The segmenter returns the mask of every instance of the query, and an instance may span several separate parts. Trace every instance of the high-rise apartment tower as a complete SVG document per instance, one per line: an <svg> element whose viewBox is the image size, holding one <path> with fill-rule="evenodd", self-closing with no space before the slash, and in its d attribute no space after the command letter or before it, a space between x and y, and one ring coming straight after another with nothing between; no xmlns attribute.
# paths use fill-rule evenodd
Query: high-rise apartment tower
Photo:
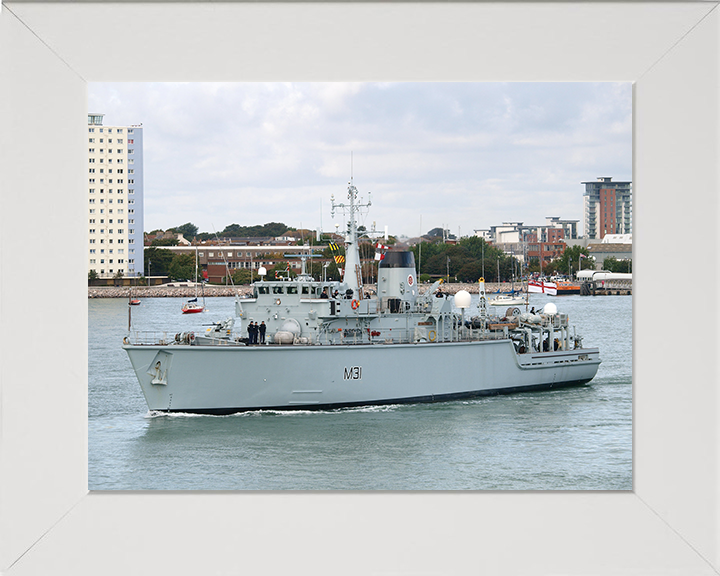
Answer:
<svg viewBox="0 0 720 576"><path fill-rule="evenodd" d="M103 126L103 114L88 114L88 210L89 231L88 240L88 271L94 270L99 278L128 277L142 276L144 268L143 255L143 132L142 126Z"/></svg>
<svg viewBox="0 0 720 576"><path fill-rule="evenodd" d="M612 182L612 177L599 177L595 182L583 182L586 188L584 194L584 229L586 238L600 240L607 234L632 234L632 182Z"/></svg>

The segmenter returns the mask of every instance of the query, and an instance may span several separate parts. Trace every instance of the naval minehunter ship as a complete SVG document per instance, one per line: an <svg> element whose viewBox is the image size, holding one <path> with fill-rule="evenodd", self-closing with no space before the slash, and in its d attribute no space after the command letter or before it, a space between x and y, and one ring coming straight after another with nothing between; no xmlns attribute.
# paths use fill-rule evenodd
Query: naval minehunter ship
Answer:
<svg viewBox="0 0 720 576"><path fill-rule="evenodd" d="M583 348L582 338L570 329L568 318L549 302L539 315L509 307L501 317L488 314L482 278L476 316L465 319L471 296L463 290L453 297L442 292L439 281L419 294L413 252L388 251L378 267L377 293L369 296L363 288L358 247L357 214L371 203L362 204L352 180L348 185L347 203L336 203L332 197L332 210L341 209L348 217L345 236L346 262L342 281L317 281L307 274L304 257L301 275L254 282L250 299L236 296L235 309L239 327L233 317L216 323L202 333L184 332L160 339L130 330L123 343L151 411L223 414L252 410L308 410L384 404L433 402L504 393L556 388L586 384L596 375L600 361L598 348ZM245 336L249 323L266 324L266 344L250 344Z"/></svg>

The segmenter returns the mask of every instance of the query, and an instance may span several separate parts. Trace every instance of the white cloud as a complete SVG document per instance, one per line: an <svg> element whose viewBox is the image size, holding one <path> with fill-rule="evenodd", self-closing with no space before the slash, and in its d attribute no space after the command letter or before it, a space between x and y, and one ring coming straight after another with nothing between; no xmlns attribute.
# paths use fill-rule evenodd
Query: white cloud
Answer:
<svg viewBox="0 0 720 576"><path fill-rule="evenodd" d="M321 220L326 230L332 227L329 211L329 195L343 196L351 171L351 152L356 186L364 193L372 189L374 206L368 220L390 226L391 233L417 235L421 216L425 231L443 224L465 233L509 220L542 223L547 215L582 220L582 182L609 175L620 181L631 179L631 84L547 83L325 83L153 84L91 84L89 95L89 111L104 113L106 125L143 124L145 143L145 221L147 230L194 222L203 232L233 223L248 225L278 220L294 227L319 227L321 204L326 208Z"/></svg>

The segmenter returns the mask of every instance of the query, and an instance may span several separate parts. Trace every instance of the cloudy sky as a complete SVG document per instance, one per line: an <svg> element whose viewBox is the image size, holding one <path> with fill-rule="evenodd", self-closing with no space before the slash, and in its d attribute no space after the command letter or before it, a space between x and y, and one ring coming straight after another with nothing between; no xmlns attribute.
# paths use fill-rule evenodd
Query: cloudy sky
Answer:
<svg viewBox="0 0 720 576"><path fill-rule="evenodd" d="M360 224L389 228L390 234L416 236L441 225L462 236L509 220L541 225L547 216L579 220L582 230L584 182L605 175L621 181L631 180L631 83L237 83L233 84L175 83L102 83L89 85L89 112L105 114L105 126L139 124L144 127L145 191L145 230L163 229L191 222L205 232L219 231L229 224L252 225L276 221L295 227L330 230L341 220L330 216L330 195L343 200L352 169L355 184L365 200L370 191L373 207Z"/></svg>

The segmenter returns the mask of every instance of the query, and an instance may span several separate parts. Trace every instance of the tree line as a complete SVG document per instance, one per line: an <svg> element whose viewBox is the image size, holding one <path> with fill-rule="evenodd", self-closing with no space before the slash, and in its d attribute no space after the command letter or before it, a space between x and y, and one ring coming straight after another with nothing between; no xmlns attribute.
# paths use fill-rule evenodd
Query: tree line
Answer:
<svg viewBox="0 0 720 576"><path fill-rule="evenodd" d="M465 237L454 243L443 243L443 228L435 228L425 236L425 240L410 248L414 255L419 278L424 281L434 277L443 277L450 281L475 282L482 277L488 282L508 282L519 279L529 274L538 273L548 276L559 274L572 276L580 269L595 268L595 259L589 256L587 249L579 246L567 247L559 258L543 263L542 270L538 258L531 258L524 268L519 258L508 254L479 237ZM156 239L145 251L145 276L168 276L174 280L193 279L195 274L195 259L193 254L176 255L161 247L174 241ZM337 252L327 247L331 237L324 234L320 241L325 247L320 254L325 265L309 259L309 271L315 278L340 279L343 263L336 263L335 256L345 256L344 247L341 243ZM247 226L232 224L216 235L220 237L276 237L295 230L282 223L271 222L263 225ZM370 281L377 278L377 263L374 259L376 243L372 240L361 238L359 246L364 278ZM216 234L198 233L198 227L190 222L169 230L181 234L189 241L215 239ZM603 269L615 272L631 272L631 263L608 258L603 262ZM233 283L246 284L251 281L251 271L244 269L239 269L232 272ZM268 273L272 279L276 272L285 274L288 262L280 261ZM383 244L394 245L397 239L392 237ZM315 235L308 235L311 246L315 243ZM252 276L256 280L256 272Z"/></svg>
<svg viewBox="0 0 720 576"><path fill-rule="evenodd" d="M189 222L182 225L171 228L165 231L161 230L153 230L148 234L155 234L165 232L171 232L177 234L182 234L184 238L190 241L204 241L216 239L216 237L224 238L253 237L277 237L296 229L283 224L285 223L270 222L263 225L243 226L234 223L227 226L221 231L217 233L213 232L198 232L198 227L192 223ZM178 241L175 239L154 239L150 245L159 246L177 245Z"/></svg>
<svg viewBox="0 0 720 576"><path fill-rule="evenodd" d="M530 258L525 268L516 256L507 254L495 246L478 237L464 237L456 243L424 241L412 247L420 277L423 281L429 277L444 277L461 282L475 282L482 277L488 282L509 282L529 274L540 273L547 276L558 274L573 276L581 265L584 270L595 266L595 260L588 255L587 249L579 246L567 247L561 256L550 262L543 262L542 269L538 258Z"/></svg>

